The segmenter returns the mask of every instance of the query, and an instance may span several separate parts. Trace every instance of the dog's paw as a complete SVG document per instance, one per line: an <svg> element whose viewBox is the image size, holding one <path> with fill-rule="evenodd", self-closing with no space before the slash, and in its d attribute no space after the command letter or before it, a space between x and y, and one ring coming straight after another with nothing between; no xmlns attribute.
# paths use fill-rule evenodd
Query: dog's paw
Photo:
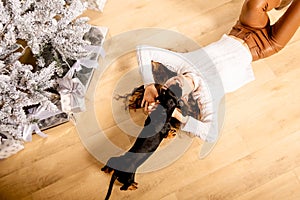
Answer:
<svg viewBox="0 0 300 200"><path fill-rule="evenodd" d="M135 182L131 184L128 188L128 190L134 190L138 189L137 185L139 184Z"/></svg>
<svg viewBox="0 0 300 200"><path fill-rule="evenodd" d="M101 167L101 171L102 171L109 174L113 173L115 171L113 169L105 165L102 169Z"/></svg>
<svg viewBox="0 0 300 200"><path fill-rule="evenodd" d="M130 185L129 186L124 184L120 189L121 190L125 191L128 190L132 190L130 191L138 189L137 185L139 184L135 182L134 182Z"/></svg>
<svg viewBox="0 0 300 200"><path fill-rule="evenodd" d="M171 139L175 137L176 135L177 130L175 129L171 129L168 133L168 134L166 138Z"/></svg>

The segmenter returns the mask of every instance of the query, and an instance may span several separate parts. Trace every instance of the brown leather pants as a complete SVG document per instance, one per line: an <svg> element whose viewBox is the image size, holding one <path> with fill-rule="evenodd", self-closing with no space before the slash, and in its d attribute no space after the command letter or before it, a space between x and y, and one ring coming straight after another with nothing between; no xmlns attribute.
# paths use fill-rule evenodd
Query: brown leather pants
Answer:
<svg viewBox="0 0 300 200"><path fill-rule="evenodd" d="M270 21L267 12L280 5L281 0L245 0L238 22L235 24L229 34L244 40L248 46L253 57L253 61L256 60L267 57L276 53L284 47L292 37L298 28L300 24L300 0L294 0L285 13L274 24L270 25Z"/></svg>

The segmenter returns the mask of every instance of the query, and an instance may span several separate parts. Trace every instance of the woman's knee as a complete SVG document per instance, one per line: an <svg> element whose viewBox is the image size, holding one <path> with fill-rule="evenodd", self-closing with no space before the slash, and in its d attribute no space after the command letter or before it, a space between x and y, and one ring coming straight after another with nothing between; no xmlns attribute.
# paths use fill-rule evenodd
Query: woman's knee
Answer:
<svg viewBox="0 0 300 200"><path fill-rule="evenodd" d="M244 4L245 7L249 10L255 10L257 12L266 12L272 10L274 8L279 6L281 2L281 0L246 0Z"/></svg>

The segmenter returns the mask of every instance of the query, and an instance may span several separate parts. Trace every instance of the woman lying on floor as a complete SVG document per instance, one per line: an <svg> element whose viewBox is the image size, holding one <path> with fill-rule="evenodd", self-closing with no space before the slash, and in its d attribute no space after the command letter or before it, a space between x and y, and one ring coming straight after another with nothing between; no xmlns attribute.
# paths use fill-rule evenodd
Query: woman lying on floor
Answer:
<svg viewBox="0 0 300 200"><path fill-rule="evenodd" d="M251 62L257 60L273 55L282 49L292 37L300 25L300 0L246 0L243 5L241 13L238 21L233 27L229 34L224 34L220 40L195 51L186 53L178 53L159 48L148 46L141 46L137 47L137 56L141 74L143 78L145 89L144 98L142 104L150 113L158 93L154 86L155 83L152 72L152 65L154 61L162 64L172 71L177 73L178 76L168 81L164 87L168 87L177 82L184 86L183 96L186 98L191 91L194 99L198 102L201 113L200 119L195 119L189 116L184 116L176 109L172 115L182 122L182 130L193 134L208 142L215 142L218 137L218 119L217 112L219 104L225 93L233 92L254 79ZM280 9L289 5L289 7L280 19L271 26L267 12L273 9Z"/></svg>

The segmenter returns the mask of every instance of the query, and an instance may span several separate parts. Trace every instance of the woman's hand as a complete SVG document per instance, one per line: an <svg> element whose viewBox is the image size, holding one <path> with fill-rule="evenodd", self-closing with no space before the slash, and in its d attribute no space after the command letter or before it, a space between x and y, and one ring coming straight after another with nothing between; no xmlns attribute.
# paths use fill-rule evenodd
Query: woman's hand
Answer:
<svg viewBox="0 0 300 200"><path fill-rule="evenodd" d="M158 93L157 89L156 89L154 84L151 84L146 86L143 98L141 105L141 107L144 107L144 111L147 112L151 112L154 108L155 110L156 98L158 97Z"/></svg>

